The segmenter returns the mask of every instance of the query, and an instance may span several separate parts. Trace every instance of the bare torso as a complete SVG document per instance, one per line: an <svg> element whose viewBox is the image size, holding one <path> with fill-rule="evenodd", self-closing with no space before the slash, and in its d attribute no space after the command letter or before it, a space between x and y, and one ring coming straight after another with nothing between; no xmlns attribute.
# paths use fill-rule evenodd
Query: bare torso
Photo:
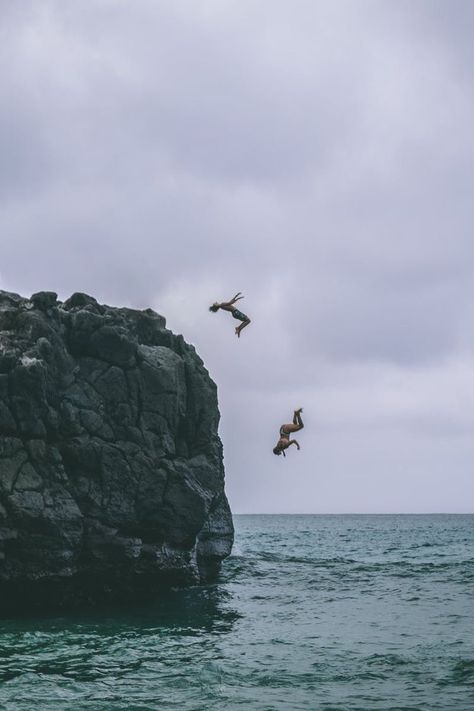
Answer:
<svg viewBox="0 0 474 711"><path fill-rule="evenodd" d="M290 441L289 436L281 436L276 446L281 450L283 450L289 447L290 443Z"/></svg>

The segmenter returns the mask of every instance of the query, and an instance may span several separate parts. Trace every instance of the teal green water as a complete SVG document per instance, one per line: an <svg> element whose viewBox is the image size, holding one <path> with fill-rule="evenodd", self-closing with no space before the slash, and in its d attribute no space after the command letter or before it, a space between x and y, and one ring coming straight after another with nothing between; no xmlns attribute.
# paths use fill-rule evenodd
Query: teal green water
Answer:
<svg viewBox="0 0 474 711"><path fill-rule="evenodd" d="M0 622L0 709L15 711L38 709L156 710L247 709L314 709L328 711L402 711L474 711L474 516L347 516L236 516L236 543L233 556L225 563L220 579L215 585L176 591L150 607L126 612Z"/></svg>

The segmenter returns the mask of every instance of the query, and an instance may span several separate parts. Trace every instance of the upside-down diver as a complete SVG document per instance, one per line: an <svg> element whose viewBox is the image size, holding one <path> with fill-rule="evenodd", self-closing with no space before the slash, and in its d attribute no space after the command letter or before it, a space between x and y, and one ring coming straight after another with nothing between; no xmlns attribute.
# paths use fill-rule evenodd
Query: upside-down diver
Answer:
<svg viewBox="0 0 474 711"><path fill-rule="evenodd" d="M286 456L284 450L288 448L290 445L295 444L298 450L300 449L299 443L294 439L290 439L290 434L291 434L300 430L304 427L301 416L302 408L294 411L293 423L283 424L280 428L279 434L280 436L279 441L272 451L276 455L281 455Z"/></svg>

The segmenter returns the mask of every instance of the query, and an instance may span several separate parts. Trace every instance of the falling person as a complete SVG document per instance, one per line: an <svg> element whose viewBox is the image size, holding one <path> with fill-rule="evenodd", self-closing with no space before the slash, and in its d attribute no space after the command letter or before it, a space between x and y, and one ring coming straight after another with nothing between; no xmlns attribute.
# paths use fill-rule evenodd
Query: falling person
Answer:
<svg viewBox="0 0 474 711"><path fill-rule="evenodd" d="M273 449L273 453L278 456L282 454L285 456L285 451L290 445L295 444L298 450L300 449L299 443L294 439L290 439L291 434L300 430L304 427L301 417L302 408L294 411L293 423L285 424L281 425L279 433L280 437L278 443Z"/></svg>
<svg viewBox="0 0 474 711"><path fill-rule="evenodd" d="M243 329L251 323L251 320L242 312L234 306L237 301L244 298L239 291L230 301L220 303L216 302L211 306L209 307L209 311L216 312L220 309L230 312L234 318L242 322L242 323L234 329L236 334L240 339L240 334Z"/></svg>

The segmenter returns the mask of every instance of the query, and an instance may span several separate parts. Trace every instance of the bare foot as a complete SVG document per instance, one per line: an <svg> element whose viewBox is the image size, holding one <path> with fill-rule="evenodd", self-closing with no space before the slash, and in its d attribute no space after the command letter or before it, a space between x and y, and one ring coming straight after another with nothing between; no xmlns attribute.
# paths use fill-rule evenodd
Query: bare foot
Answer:
<svg viewBox="0 0 474 711"><path fill-rule="evenodd" d="M303 408L300 408L294 411L296 413L294 414L298 414L302 412L303 412Z"/></svg>
<svg viewBox="0 0 474 711"><path fill-rule="evenodd" d="M236 335L240 338L240 332L238 327L236 327L235 330Z"/></svg>

